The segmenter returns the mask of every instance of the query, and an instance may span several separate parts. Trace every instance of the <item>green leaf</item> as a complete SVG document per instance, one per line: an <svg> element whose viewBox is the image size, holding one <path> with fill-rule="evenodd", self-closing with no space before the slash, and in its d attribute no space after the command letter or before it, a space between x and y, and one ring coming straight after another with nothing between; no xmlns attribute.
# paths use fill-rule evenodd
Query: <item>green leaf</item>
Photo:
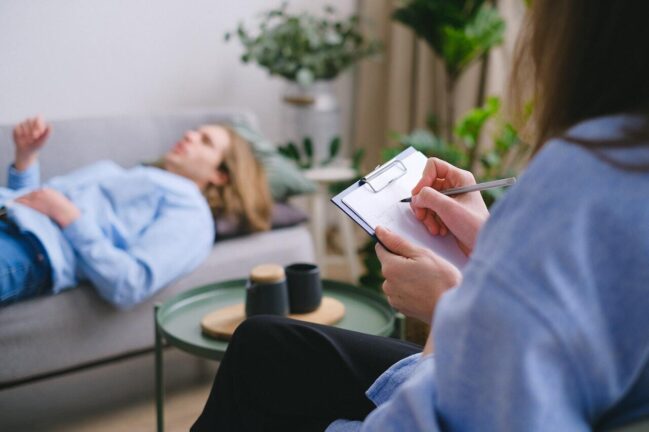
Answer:
<svg viewBox="0 0 649 432"><path fill-rule="evenodd" d="M441 55L444 36L442 31L443 27L463 28L485 2L484 0L409 0L394 12L393 18L413 29L418 36L423 38L437 53Z"/></svg>
<svg viewBox="0 0 649 432"><path fill-rule="evenodd" d="M313 165L313 143L311 138L309 137L304 137L303 142L303 147L306 158L306 163L308 167L312 167Z"/></svg>
<svg viewBox="0 0 649 432"><path fill-rule="evenodd" d="M444 60L447 71L451 77L459 77L470 63L494 46L502 42L504 33L504 23L497 10L484 1L470 0L408 0L404 6L396 10L393 15L394 19L412 28L419 37L423 38L436 53Z"/></svg>
<svg viewBox="0 0 649 432"><path fill-rule="evenodd" d="M496 150L502 154L509 152L516 145L520 144L520 140L517 132L511 124L508 123L503 126L503 128L499 135L496 136L495 141L495 146Z"/></svg>
<svg viewBox="0 0 649 432"><path fill-rule="evenodd" d="M340 137L337 136L331 140L329 147L329 157L330 159L334 159L338 154L341 146L341 141Z"/></svg>
<svg viewBox="0 0 649 432"><path fill-rule="evenodd" d="M389 139L397 142L401 142L401 140L407 135L394 131L388 131L387 135Z"/></svg>
<svg viewBox="0 0 649 432"><path fill-rule="evenodd" d="M313 156L313 143L311 138L309 137L304 137L303 142L303 148L305 152L306 157L308 158L312 158Z"/></svg>
<svg viewBox="0 0 649 432"><path fill-rule="evenodd" d="M281 155L285 157L285 158L292 159L292 155L288 152L286 148L282 147L278 147L278 151L280 154Z"/></svg>
<svg viewBox="0 0 649 432"><path fill-rule="evenodd" d="M481 159L482 162L484 167L488 169L496 166L500 164L501 160L500 156L495 152L492 151L485 154Z"/></svg>
<svg viewBox="0 0 649 432"><path fill-rule="evenodd" d="M354 153L352 157L352 168L353 168L358 172L360 171L363 157L365 153L365 149L361 148L358 148Z"/></svg>
<svg viewBox="0 0 649 432"><path fill-rule="evenodd" d="M436 135L439 135L440 129L439 131L440 124L438 116L432 113L431 113L427 115L426 120L426 127Z"/></svg>
<svg viewBox="0 0 649 432"><path fill-rule="evenodd" d="M455 135L466 143L469 148L475 147L480 136L482 130L487 121L496 116L500 109L500 99L496 97L489 97L482 107L472 109L461 119L458 122L454 130Z"/></svg>
<svg viewBox="0 0 649 432"><path fill-rule="evenodd" d="M391 159L397 155L402 151L402 149L396 148L385 148L381 150L381 157L383 161L386 161Z"/></svg>
<svg viewBox="0 0 649 432"><path fill-rule="evenodd" d="M328 149L329 153L327 159L326 159L320 163L324 166L328 165L334 161L339 151L341 141L339 137L334 137L331 141Z"/></svg>
<svg viewBox="0 0 649 432"><path fill-rule="evenodd" d="M301 158L299 151L297 147L293 142L288 142L284 148L283 148L287 156L291 159L299 163Z"/></svg>

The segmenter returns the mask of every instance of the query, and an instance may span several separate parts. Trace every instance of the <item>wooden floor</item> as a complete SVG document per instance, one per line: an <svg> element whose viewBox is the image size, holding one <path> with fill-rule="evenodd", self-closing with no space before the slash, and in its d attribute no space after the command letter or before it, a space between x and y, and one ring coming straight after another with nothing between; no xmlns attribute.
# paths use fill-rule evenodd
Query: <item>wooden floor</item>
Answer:
<svg viewBox="0 0 649 432"><path fill-rule="evenodd" d="M58 432L113 432L118 431L141 432L150 432L156 430L156 416L154 403L148 402L142 402L130 406L117 409L107 409L105 413L81 420L73 420L57 426L52 430ZM211 384L203 384L172 393L167 393L165 401L165 431L172 432L187 432L202 410L210 390Z"/></svg>
<svg viewBox="0 0 649 432"><path fill-rule="evenodd" d="M123 407L107 407L100 412L84 418L72 418L56 425L51 425L48 430L60 432L113 432L118 431L141 432L150 432L156 430L156 421L155 404L151 399L144 401L132 403ZM208 381L171 392L169 390L165 396L165 432L186 432L197 418L203 408L211 387L211 382ZM327 277L329 278L351 282L351 278L348 272L347 266L331 265L328 269Z"/></svg>

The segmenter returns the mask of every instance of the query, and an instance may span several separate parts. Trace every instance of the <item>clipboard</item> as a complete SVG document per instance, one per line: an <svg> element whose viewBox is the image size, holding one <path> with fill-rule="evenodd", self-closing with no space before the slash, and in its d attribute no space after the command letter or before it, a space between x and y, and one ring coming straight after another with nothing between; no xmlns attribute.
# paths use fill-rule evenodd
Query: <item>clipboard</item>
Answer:
<svg viewBox="0 0 649 432"><path fill-rule="evenodd" d="M412 147L408 147L394 158L384 164L377 167L371 172L354 183L337 195L331 198L331 201L341 210L345 213L365 231L373 238L378 241L375 234L375 230L365 222L365 220L343 201L346 196L357 189L366 185L370 186L377 194L383 188L387 187L391 182L399 180L389 169L395 167L400 167L399 161L407 173L407 167L401 162L417 150ZM373 182L385 175L389 175L389 178L383 180L379 185L375 186Z"/></svg>
<svg viewBox="0 0 649 432"><path fill-rule="evenodd" d="M443 236L434 236L429 233L421 222L416 219L408 204L398 202L407 195L421 177L427 158L413 147L409 147L393 158L354 183L331 199L333 203L359 225L369 235L378 241L373 226L379 225L386 226L415 245L429 249L435 252L455 266L461 269L469 260L459 248L455 239L452 235ZM388 209L384 213L372 211L367 202L373 201L375 197L380 203L380 207ZM351 207L347 202L355 200L357 204L362 201L366 204L363 209ZM361 187L366 190L360 192Z"/></svg>

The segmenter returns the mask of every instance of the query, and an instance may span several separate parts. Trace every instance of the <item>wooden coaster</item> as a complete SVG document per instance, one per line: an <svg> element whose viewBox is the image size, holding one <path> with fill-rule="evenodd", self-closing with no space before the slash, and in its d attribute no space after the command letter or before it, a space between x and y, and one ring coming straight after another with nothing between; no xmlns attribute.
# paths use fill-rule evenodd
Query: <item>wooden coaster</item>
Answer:
<svg viewBox="0 0 649 432"><path fill-rule="evenodd" d="M201 320L201 328L203 333L207 336L222 340L229 340L231 336L238 326L245 318L245 310L243 302L225 307L220 308L205 315ZM306 321L314 323L331 325L337 323L344 317L345 311L345 307L343 303L333 298L325 296L322 300L320 307L315 311L304 314L292 314L288 315L289 318Z"/></svg>

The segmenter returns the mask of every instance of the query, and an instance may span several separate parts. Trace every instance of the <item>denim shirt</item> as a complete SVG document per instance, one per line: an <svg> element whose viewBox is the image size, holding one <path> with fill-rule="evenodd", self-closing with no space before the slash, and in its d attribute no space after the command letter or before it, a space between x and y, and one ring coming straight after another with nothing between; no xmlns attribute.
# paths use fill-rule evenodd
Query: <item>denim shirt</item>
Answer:
<svg viewBox="0 0 649 432"><path fill-rule="evenodd" d="M544 147L518 182L496 206L481 233L460 286L444 294L437 307L433 327L436 355L410 357L392 366L366 393L378 406L363 422L335 421L327 431L589 431L594 427L611 427L649 415L649 171L620 170L597 154L564 140L554 140ZM590 139L618 139L626 127L640 119L634 117L614 116L587 121L570 130L569 136ZM649 163L649 143L641 147L604 151L607 157L630 164Z"/></svg>
<svg viewBox="0 0 649 432"><path fill-rule="evenodd" d="M138 167L127 170L109 161L101 161L48 181L44 186L60 191L80 209L82 216L62 230L50 219L36 211L12 200L40 186L39 166L35 164L23 173L9 168L8 189L0 188L0 204L7 206L10 218L24 231L33 233L42 242L52 266L53 293L77 285L80 280L89 280L104 299L120 307L132 306L146 298L178 277L196 268L209 255L214 239L214 226L209 208L197 185L185 178L153 167Z"/></svg>

